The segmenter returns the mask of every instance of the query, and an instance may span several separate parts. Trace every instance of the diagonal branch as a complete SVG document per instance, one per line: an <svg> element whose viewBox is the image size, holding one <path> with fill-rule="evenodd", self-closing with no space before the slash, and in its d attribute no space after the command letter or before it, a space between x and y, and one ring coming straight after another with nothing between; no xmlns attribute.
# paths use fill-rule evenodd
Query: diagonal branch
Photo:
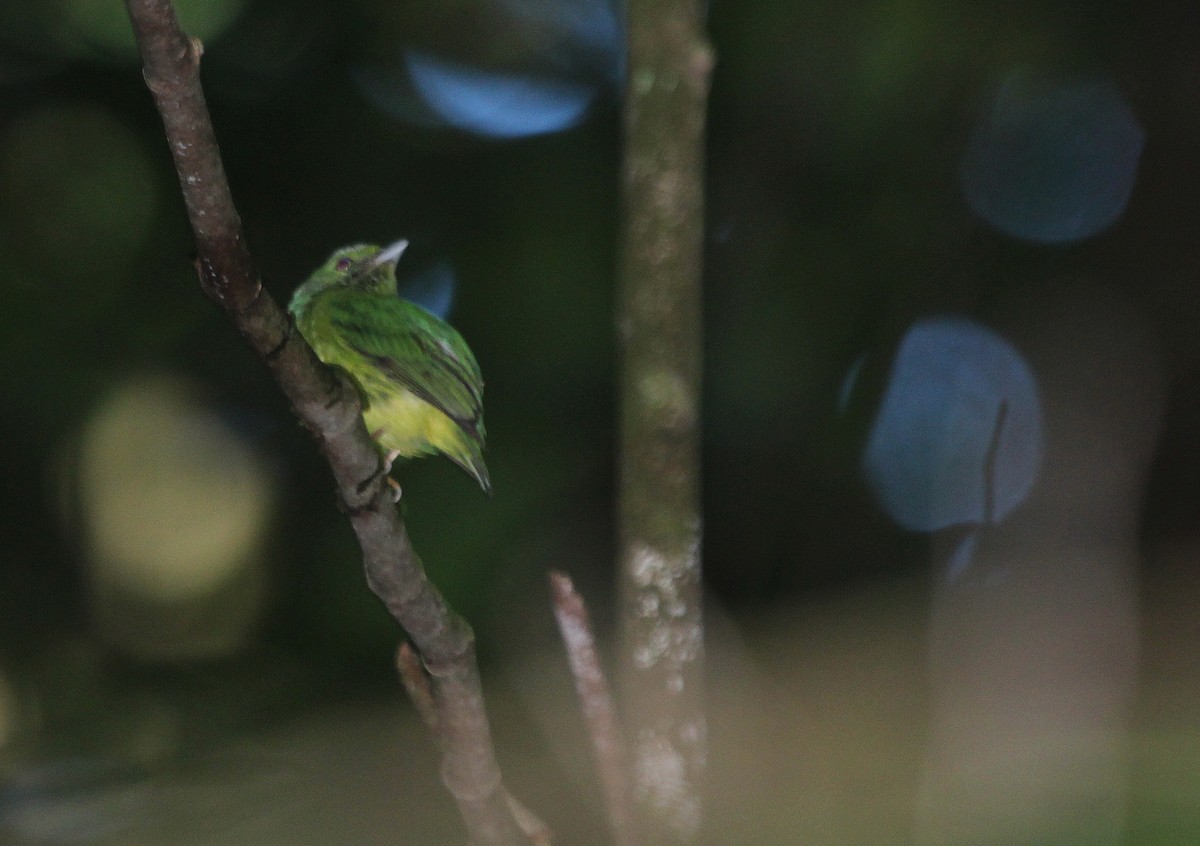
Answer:
<svg viewBox="0 0 1200 846"><path fill-rule="evenodd" d="M427 577L381 476L360 490L360 483L377 473L379 458L362 422L356 391L321 364L262 285L246 245L225 175L199 79L200 43L182 33L170 0L125 0L144 64L144 76L161 116L196 242L198 269L203 290L225 310L235 326L272 372L296 412L321 445L362 549L367 581L416 645L431 679L443 750L443 779L455 799L475 844L514 844L520 837L507 805L486 716L475 655L473 634L464 620L453 613Z"/></svg>

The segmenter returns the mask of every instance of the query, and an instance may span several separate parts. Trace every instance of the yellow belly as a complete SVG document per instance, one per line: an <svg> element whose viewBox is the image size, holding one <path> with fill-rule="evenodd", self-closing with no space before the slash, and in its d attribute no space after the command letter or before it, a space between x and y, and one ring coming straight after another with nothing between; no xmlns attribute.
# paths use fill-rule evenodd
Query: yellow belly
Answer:
<svg viewBox="0 0 1200 846"><path fill-rule="evenodd" d="M461 454L462 433L458 426L442 412L405 390L391 391L385 399L377 396L369 397L369 405L362 415L368 430L385 452L395 452L404 457L415 457L439 451L453 455Z"/></svg>

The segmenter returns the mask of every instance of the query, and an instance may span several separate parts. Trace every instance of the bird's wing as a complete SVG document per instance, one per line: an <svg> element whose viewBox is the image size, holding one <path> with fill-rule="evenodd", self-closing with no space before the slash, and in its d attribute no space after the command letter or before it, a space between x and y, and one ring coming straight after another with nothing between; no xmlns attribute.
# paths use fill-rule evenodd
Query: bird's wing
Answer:
<svg viewBox="0 0 1200 846"><path fill-rule="evenodd" d="M482 438L482 376L473 354L456 330L419 307L393 296L370 296L357 291L330 291L325 300L326 316L348 349L361 356L387 380L406 389L443 412L467 432Z"/></svg>

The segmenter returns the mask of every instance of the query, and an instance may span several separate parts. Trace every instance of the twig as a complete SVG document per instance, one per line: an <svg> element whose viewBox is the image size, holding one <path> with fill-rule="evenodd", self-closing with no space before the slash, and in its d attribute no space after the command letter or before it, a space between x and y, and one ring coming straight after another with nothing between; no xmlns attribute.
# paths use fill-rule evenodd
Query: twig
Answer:
<svg viewBox="0 0 1200 846"><path fill-rule="evenodd" d="M702 34L705 4L691 0L628 0L629 65L624 105L623 242L617 324L622 355L618 530L619 540L623 704L629 730L640 831L647 843L686 844L697 840L701 819L700 783L704 768L706 723L703 710L700 539L700 405L704 131L712 54Z"/></svg>
<svg viewBox="0 0 1200 846"><path fill-rule="evenodd" d="M621 732L609 687L599 660L589 616L583 601L566 574L551 571L549 577L557 623L567 652L578 696L595 751L604 794L609 823L616 846L633 846L637 841L629 791L630 775L624 738Z"/></svg>
<svg viewBox="0 0 1200 846"><path fill-rule="evenodd" d="M204 291L223 307L239 331L268 366L297 413L322 446L363 552L367 581L415 643L430 674L440 724L443 753L442 778L455 799L475 844L506 844L518 842L519 834L509 811L493 749L476 666L473 634L465 622L452 612L426 576L382 478L359 491L359 483L375 474L380 461L362 422L356 392L322 366L298 333L293 333L283 312L263 289L248 250L227 183L199 78L200 43L182 33L170 0L124 0L143 60L144 76L161 116L196 242L198 267Z"/></svg>
<svg viewBox="0 0 1200 846"><path fill-rule="evenodd" d="M508 807L522 832L534 846L552 846L553 832L540 818L511 794L506 792L506 799Z"/></svg>

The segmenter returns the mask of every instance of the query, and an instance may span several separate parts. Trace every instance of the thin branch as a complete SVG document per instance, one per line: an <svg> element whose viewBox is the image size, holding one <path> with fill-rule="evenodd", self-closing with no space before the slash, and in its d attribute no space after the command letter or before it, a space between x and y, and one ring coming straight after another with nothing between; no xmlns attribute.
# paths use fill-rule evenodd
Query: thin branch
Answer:
<svg viewBox="0 0 1200 846"><path fill-rule="evenodd" d="M540 818L518 800L510 794L506 795L509 809L521 830L534 846L552 846L553 832Z"/></svg>
<svg viewBox="0 0 1200 846"><path fill-rule="evenodd" d="M441 728L444 782L454 797L475 844L516 843L520 835L509 812L484 707L471 629L449 607L426 577L382 477L360 491L360 483L376 474L380 461L362 422L356 391L323 367L263 287L247 248L223 168L199 78L200 43L182 33L170 0L125 0L143 61L145 79L160 113L196 241L198 269L204 291L225 309L240 333L267 364L300 418L323 447L362 550L367 581L415 644L430 675Z"/></svg>
<svg viewBox="0 0 1200 846"><path fill-rule="evenodd" d="M633 846L637 842L629 788L629 772L625 740L622 734L611 694L597 652L590 619L584 603L567 574L552 571L549 575L556 619L567 653L586 724L596 753L610 827L616 846Z"/></svg>
<svg viewBox="0 0 1200 846"><path fill-rule="evenodd" d="M697 840L701 819L700 782L704 767L706 725L703 711L700 543L701 261L703 226L704 127L713 55L702 34L705 4L696 0L628 0L629 66L625 96L621 284L617 320L622 359L618 529L621 590L623 704L631 735L635 790L643 839L650 843L683 844Z"/></svg>

